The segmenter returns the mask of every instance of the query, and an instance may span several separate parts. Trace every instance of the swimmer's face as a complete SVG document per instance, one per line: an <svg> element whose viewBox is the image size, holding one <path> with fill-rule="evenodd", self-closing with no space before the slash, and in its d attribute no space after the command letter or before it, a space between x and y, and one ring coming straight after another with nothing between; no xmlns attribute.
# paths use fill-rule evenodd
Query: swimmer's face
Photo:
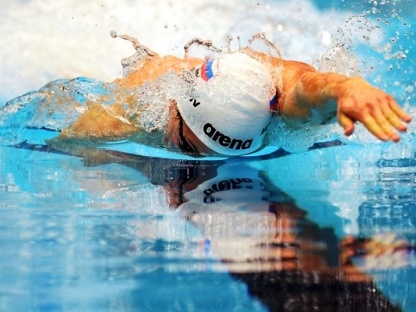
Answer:
<svg viewBox="0 0 416 312"><path fill-rule="evenodd" d="M177 147L183 152L187 154L198 155L212 155L216 153L209 148L199 140L197 136L193 133L182 118L179 112L175 101L171 100L169 110L169 119L166 132L167 138L170 143Z"/></svg>

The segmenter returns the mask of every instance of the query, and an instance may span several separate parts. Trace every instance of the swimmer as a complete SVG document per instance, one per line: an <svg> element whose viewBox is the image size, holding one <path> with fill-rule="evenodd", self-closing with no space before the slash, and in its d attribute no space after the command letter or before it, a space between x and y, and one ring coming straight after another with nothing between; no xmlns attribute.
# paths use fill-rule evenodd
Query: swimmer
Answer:
<svg viewBox="0 0 416 312"><path fill-rule="evenodd" d="M281 59L280 55L275 56L255 51L248 47L242 48L235 52L220 53L216 56L203 59L189 57L187 52L192 43L203 44L212 49L212 44L198 39L191 40L185 47L185 57L161 56L140 44L137 40L127 36L117 36L132 41L139 57L134 68L126 77L115 82L122 89L133 89L155 81L169 73L173 73L183 81L179 90L166 92L166 103L169 113L163 132L163 136L168 145L188 154L209 155L225 155L234 156L248 154L260 149L263 144L266 131L274 131L269 125L274 115L280 115L283 121L292 127L301 127L305 122L312 121L323 123L336 116L347 137L353 133L355 123L360 122L379 140L399 142L400 138L397 132L405 132L411 118L396 102L392 96L372 86L360 77L349 77L336 73L325 73L319 72L309 65L301 62ZM58 138L53 140L53 144L70 140L119 140L136 138L138 133L145 131L139 127L135 121L141 113L129 115L128 110L138 103L133 100L109 105L93 104L74 122L68 127L62 130ZM147 105L142 105L142 111L146 110Z"/></svg>

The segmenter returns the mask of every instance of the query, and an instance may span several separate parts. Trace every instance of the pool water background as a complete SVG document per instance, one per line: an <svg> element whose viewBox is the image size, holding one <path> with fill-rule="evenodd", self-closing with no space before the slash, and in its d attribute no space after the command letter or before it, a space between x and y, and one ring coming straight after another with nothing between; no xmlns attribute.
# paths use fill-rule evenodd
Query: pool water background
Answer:
<svg viewBox="0 0 416 312"><path fill-rule="evenodd" d="M155 175L120 162L92 164L91 160L74 156L22 148L1 147L0 151L1 163L1 211L0 310L43 311L139 310L182 311L187 310L260 311L266 309L265 303L248 294L247 285L227 273L228 269L219 256L208 247L201 228L185 220L178 211L170 207L166 190ZM337 146L268 159L233 160L237 172L245 170L267 176L267 186L280 189L296 202L297 206L306 211L308 220L323 229L330 228L339 241L348 234L365 237L393 232L415 245L415 147L412 128L399 145L375 144L361 132L347 142L348 146ZM391 42L393 52L378 51L364 42L353 43L353 52L367 61L360 65L369 80L393 93L405 106L414 105L415 72L414 24L410 10L412 2L395 2L395 8L403 8L398 17L391 17L391 7L374 16L374 23L384 25L385 38L379 39L381 47ZM415 255L410 252L386 256L382 262L393 262L383 269L363 265L362 269L373 277L377 286L392 303L402 306L405 311L415 311ZM36 71L37 79L16 83L29 75L23 70L29 66L13 65L11 71L22 69L20 76L14 73L15 89L2 89L2 97L6 100L67 74L53 74ZM317 44L323 38L320 33L319 38L289 46L289 55L302 54L295 49L311 44L314 57L329 47ZM307 35L315 34L312 26L321 13L313 10L308 14L312 22L305 21L296 31L305 27ZM406 59L386 57L398 51L405 53ZM271 8L285 12L283 4L271 2ZM176 41L188 33L178 26ZM105 75L90 67L90 77ZM354 15L345 11L332 13L337 17ZM239 29L227 23L223 32ZM21 7L33 5L36 1L19 2ZM372 5L356 7L357 11L372 9ZM322 13L325 19L335 22L330 13ZM268 21L255 24L253 15L253 24L264 28ZM397 36L401 38L394 43L389 39ZM204 34L213 35L208 26ZM244 32L250 36L254 27ZM82 73L68 73L72 78ZM157 46L162 43L149 38ZM307 7L310 2L299 2Z"/></svg>
<svg viewBox="0 0 416 312"><path fill-rule="evenodd" d="M1 300L2 310L37 310L42 311L77 310L171 310L206 311L211 310L236 311L261 311L266 308L257 300L248 296L246 285L231 278L226 267L214 253L207 249L201 230L183 219L167 202L165 190L159 186L151 185L143 173L120 164L110 164L87 168L81 159L71 156L5 147L2 151L2 220ZM330 229L340 238L350 232L366 238L376 234L394 232L410 241L414 242L414 190L415 172L413 160L384 158L381 150L376 148L369 152L367 148L340 146L284 157L252 162L245 160L235 167L240 173L247 166L255 171L268 172L267 177L296 201L297 205L307 212L308 219L322 229ZM389 255L380 261L381 267L364 267L377 282L378 286L391 301L404 307L406 311L412 311L414 306L414 254L410 253ZM222 216L219 212L213 212L211 217ZM352 151L357 159L349 156Z"/></svg>

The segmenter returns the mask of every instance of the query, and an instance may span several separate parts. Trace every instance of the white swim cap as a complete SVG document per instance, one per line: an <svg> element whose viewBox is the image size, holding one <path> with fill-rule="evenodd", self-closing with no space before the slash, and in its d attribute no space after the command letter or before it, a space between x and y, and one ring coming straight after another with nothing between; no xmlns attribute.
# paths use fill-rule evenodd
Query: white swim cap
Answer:
<svg viewBox="0 0 416 312"><path fill-rule="evenodd" d="M207 146L219 154L228 155L240 155L253 152L261 146L264 137L265 131L271 120L271 112L270 107L276 100L276 90L270 68L242 52L236 52L231 54L224 54L215 59L207 58L200 67L195 70L194 87L189 98L181 97L176 99L180 114L194 134Z"/></svg>

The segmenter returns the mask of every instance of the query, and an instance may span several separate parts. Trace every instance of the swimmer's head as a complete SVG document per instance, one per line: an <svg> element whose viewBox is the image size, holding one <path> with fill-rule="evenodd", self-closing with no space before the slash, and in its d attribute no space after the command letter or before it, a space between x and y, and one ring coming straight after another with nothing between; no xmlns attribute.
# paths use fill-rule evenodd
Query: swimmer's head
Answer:
<svg viewBox="0 0 416 312"><path fill-rule="evenodd" d="M265 133L265 131L271 120L271 111L270 107L276 101L276 90L270 68L242 52L238 52L230 54L225 54L215 58L207 58L194 72L194 85L189 97L176 99L178 110L186 124L199 140L209 148L217 153L225 155L241 155L253 152L261 146Z"/></svg>

